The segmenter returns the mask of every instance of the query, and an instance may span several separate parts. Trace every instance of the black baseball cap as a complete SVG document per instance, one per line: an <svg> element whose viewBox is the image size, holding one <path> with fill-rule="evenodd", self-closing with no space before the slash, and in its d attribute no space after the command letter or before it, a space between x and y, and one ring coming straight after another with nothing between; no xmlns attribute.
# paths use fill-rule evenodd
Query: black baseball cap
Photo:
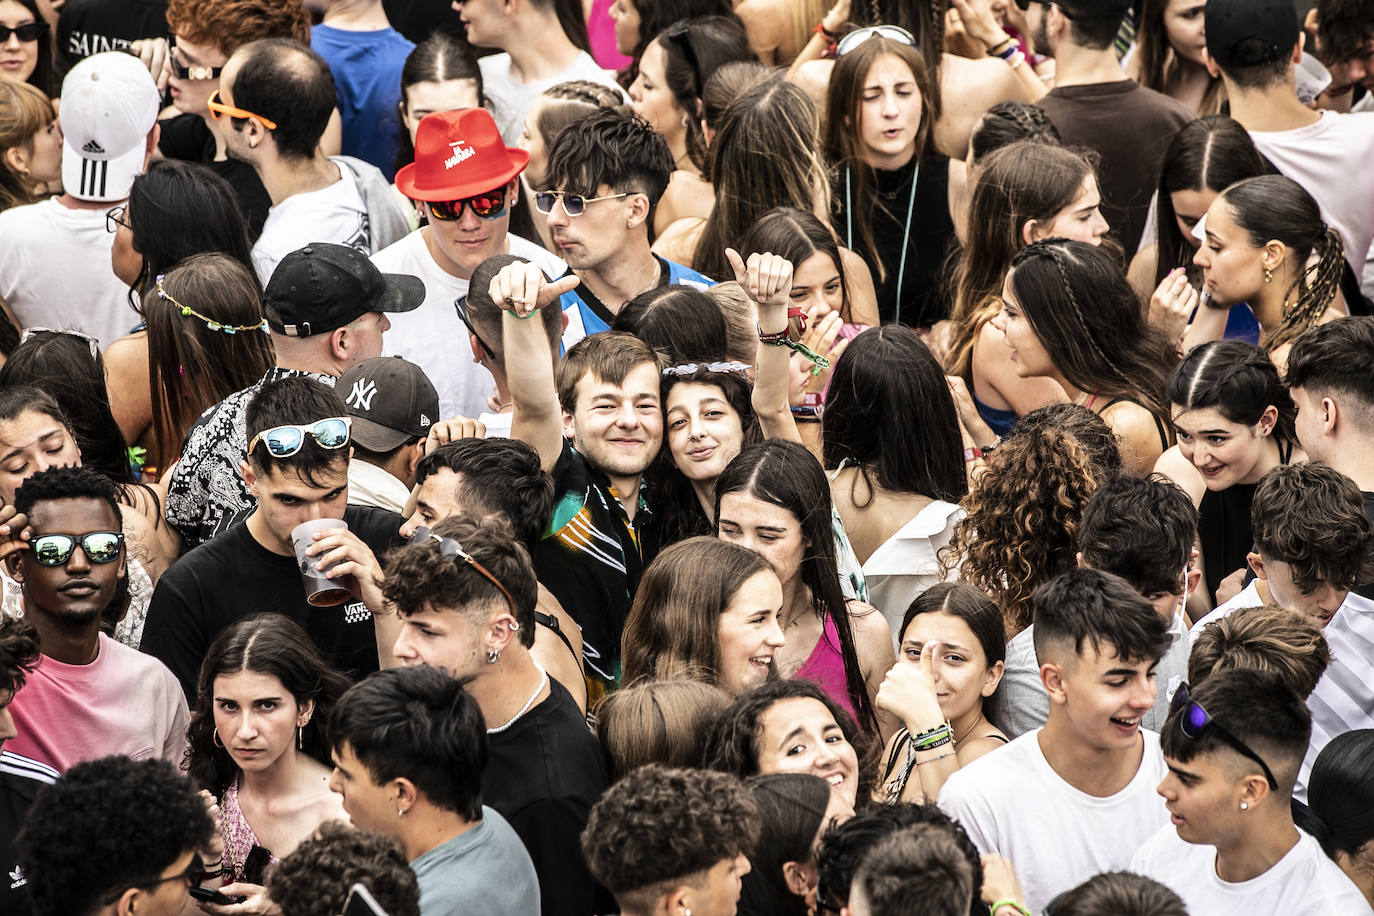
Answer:
<svg viewBox="0 0 1374 916"><path fill-rule="evenodd" d="M1299 38L1300 24L1293 0L1208 0L1205 9L1205 29L1207 53L1221 68L1266 66L1280 60L1291 54Z"/></svg>
<svg viewBox="0 0 1374 916"><path fill-rule="evenodd" d="M349 416L353 418L350 435L353 441L371 452L389 452L414 437L424 438L438 417L439 401L436 389L420 367L396 355L362 360L344 372L334 388L343 396Z"/></svg>
<svg viewBox="0 0 1374 916"><path fill-rule="evenodd" d="M279 320L274 320L269 310L269 324L275 332L294 337L306 337L335 330L370 312L407 312L421 305L425 297L425 286L419 278L407 275L381 273L364 254L349 246L327 243L313 243L289 253L278 263L266 286L263 299Z"/></svg>
<svg viewBox="0 0 1374 916"><path fill-rule="evenodd" d="M1132 5L1133 0L1015 0L1017 7L1023 11L1027 10L1032 2L1038 2L1059 7L1069 19L1096 20L1115 19L1119 21L1123 19Z"/></svg>

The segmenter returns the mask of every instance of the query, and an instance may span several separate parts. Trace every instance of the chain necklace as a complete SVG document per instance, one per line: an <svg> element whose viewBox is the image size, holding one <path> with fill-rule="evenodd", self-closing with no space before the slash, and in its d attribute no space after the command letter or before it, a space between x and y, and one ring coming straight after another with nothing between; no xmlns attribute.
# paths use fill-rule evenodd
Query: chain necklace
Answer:
<svg viewBox="0 0 1374 916"><path fill-rule="evenodd" d="M535 666L541 673L540 683L522 707L508 720L500 726L486 729L488 735L501 733L508 729L520 719L534 704L536 699L548 683L549 679L547 672L538 662L534 662Z"/></svg>

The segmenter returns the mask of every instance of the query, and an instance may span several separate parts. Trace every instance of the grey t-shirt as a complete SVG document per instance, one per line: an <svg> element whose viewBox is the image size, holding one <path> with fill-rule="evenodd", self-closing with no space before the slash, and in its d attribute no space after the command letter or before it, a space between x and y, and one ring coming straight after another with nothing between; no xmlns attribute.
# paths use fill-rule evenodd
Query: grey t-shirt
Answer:
<svg viewBox="0 0 1374 916"><path fill-rule="evenodd" d="M420 856L411 863L419 884L421 916L454 916L461 913L480 913L484 916L538 916L540 909L539 886L534 866L519 837L503 817L492 808L483 805L481 821L462 834Z"/></svg>
<svg viewBox="0 0 1374 916"><path fill-rule="evenodd" d="M1032 625L1013 637L1006 645L1003 676L997 690L986 706L987 717L1011 739L1044 725L1049 712L1049 699L1039 675L1039 665L1034 646ZM1157 690L1154 706L1143 716L1142 727L1157 732L1161 730L1168 715L1170 702L1179 684L1186 679L1189 648L1182 617L1177 613L1169 631L1173 641L1155 669Z"/></svg>

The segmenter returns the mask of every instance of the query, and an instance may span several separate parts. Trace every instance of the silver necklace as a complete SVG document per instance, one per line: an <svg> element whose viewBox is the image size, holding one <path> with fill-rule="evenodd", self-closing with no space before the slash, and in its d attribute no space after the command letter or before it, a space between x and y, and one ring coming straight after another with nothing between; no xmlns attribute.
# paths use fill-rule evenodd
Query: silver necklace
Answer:
<svg viewBox="0 0 1374 916"><path fill-rule="evenodd" d="M526 713L533 705L536 699L548 683L549 678L547 672L538 662L534 662L535 666L541 671L541 682L522 707L508 720L500 726L486 729L488 735L501 733L508 729Z"/></svg>

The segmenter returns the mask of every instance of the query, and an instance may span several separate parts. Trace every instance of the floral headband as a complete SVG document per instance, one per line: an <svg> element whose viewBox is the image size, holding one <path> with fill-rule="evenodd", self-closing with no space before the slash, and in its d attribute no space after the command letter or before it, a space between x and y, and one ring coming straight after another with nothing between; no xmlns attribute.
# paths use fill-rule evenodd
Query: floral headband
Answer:
<svg viewBox="0 0 1374 916"><path fill-rule="evenodd" d="M169 302L178 308L183 316L196 318L203 322L210 330L232 335L242 331L250 331L257 330L268 332L268 324L265 318L256 324L239 326L228 325L204 315L181 303L165 290L163 286L164 275L159 275L156 279L156 290L159 297Z"/></svg>

